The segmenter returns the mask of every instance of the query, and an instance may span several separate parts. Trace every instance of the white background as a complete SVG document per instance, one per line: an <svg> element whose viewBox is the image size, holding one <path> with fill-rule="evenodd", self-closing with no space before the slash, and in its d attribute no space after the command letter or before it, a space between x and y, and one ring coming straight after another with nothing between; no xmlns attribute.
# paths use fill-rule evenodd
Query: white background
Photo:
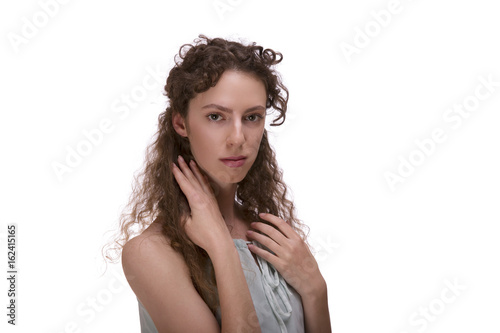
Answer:
<svg viewBox="0 0 500 333"><path fill-rule="evenodd" d="M123 279L121 264L109 266L104 276L100 251L129 196L133 174L141 167L145 148L156 129L157 115L163 111L162 84L158 84L123 119L112 108L141 84L149 68L159 68L166 75L180 46L203 34L250 41L283 52L284 60L278 67L290 92L289 115L283 127L275 130L272 140L301 219L311 227L310 239L327 284L333 332L498 332L500 281L498 228L500 189L499 129L500 86L496 86L455 129L443 117L449 108L472 98L483 77L500 83L499 13L491 0L459 1L400 0L397 11L381 27L371 13L387 9L391 1L218 1L229 6L222 14L214 8L215 1L69 1L55 9L53 0L26 0L1 4L1 106L0 135L1 153L1 267L6 275L6 224L18 224L18 326L6 325L7 286L5 277L0 285L1 325L10 332L70 332L73 324L78 332L139 332L139 321L136 297ZM65 163L69 147L74 149L86 139L83 132L97 128L103 119L110 119L114 126L82 161L59 179L53 168L53 162ZM446 141L437 144L413 171L391 190L384 173L398 173L400 158L419 157L415 140L429 140L435 128L445 131ZM359 48L349 58L342 51L343 42ZM464 286L465 290L450 291L446 281ZM52 16L43 13L43 3L51 3ZM425 319L417 311L428 308L431 316ZM359 31L372 29L364 43ZM12 43L13 36L25 38L21 44ZM40 26L29 32L29 23Z"/></svg>

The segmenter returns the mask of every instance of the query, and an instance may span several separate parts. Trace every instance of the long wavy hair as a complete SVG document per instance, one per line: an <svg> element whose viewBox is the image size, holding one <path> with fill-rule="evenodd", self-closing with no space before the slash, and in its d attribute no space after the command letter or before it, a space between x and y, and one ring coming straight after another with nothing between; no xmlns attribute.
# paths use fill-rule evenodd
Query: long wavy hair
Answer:
<svg viewBox="0 0 500 333"><path fill-rule="evenodd" d="M282 61L282 54L252 43L248 45L219 38L212 39L200 34L193 44L183 44L175 58L175 66L170 70L165 87L165 94L168 98L168 108L158 116L158 128L153 141L146 149L143 171L134 176L133 190L127 204L120 217L118 230L111 243L105 245L102 252L105 260L115 263L119 257L124 245L134 234L141 233L154 221L158 221L162 227L162 232L169 241L171 247L182 255L189 268L193 285L215 315L219 304L218 294L216 288L214 269L206 252L191 241L184 230L182 217L189 215L190 209L187 199L173 176L171 165L180 154L188 163L193 158L188 139L180 136L174 129L172 123L173 114L178 113L186 120L189 101L197 95L215 86L223 73L227 70L234 70L249 73L260 79L265 86L267 96L266 109L272 108L280 114L269 126L279 126L285 122L288 98L288 92L274 66ZM243 218L247 221L258 221L272 225L259 217L257 213L266 212L285 219L307 244L307 235L304 230L308 229L295 215L295 208L293 202L287 198L287 187L282 178L282 170L278 167L275 153L268 140L267 131L264 130L257 157L245 178L238 183L235 199L241 207ZM216 196L217 188L213 188Z"/></svg>

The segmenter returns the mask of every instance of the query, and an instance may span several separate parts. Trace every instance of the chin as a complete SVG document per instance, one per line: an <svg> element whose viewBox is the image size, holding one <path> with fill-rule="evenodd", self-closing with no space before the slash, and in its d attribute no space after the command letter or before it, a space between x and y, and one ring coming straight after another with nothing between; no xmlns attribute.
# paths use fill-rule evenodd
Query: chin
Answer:
<svg viewBox="0 0 500 333"><path fill-rule="evenodd" d="M219 178L218 181L219 182L223 184L236 184L240 182L246 177L246 173L243 175L228 175L225 177Z"/></svg>
<svg viewBox="0 0 500 333"><path fill-rule="evenodd" d="M248 171L243 173L235 175L234 174L222 173L218 175L212 176L209 177L211 183L215 183L218 187L230 184L237 184L244 180L247 175Z"/></svg>

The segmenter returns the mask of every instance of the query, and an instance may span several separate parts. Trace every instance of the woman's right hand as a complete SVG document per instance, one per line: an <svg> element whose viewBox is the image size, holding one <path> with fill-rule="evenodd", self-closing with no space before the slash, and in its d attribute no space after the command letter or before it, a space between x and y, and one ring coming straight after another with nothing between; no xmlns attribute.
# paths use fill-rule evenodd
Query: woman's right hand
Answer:
<svg viewBox="0 0 500 333"><path fill-rule="evenodd" d="M187 217L184 227L187 235L194 243L202 248L209 253L222 241L232 239L219 208L216 198L206 176L203 175L193 159L189 166L179 154L178 160L180 168L173 162L172 168L174 176L181 189L186 196L191 210L191 215Z"/></svg>

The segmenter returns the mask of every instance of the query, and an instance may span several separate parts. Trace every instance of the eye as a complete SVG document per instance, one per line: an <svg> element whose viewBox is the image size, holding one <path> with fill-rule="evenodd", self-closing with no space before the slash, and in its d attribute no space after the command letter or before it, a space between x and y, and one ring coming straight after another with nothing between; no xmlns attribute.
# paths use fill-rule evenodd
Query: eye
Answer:
<svg viewBox="0 0 500 333"><path fill-rule="evenodd" d="M207 116L210 121L216 122L218 121L217 118L218 117L222 116L221 115L216 113L212 113Z"/></svg>
<svg viewBox="0 0 500 333"><path fill-rule="evenodd" d="M259 114L251 114L253 115L249 115L248 118L254 117L253 119L255 120L252 120L248 119L252 122L257 122L261 119L263 119L263 117Z"/></svg>

